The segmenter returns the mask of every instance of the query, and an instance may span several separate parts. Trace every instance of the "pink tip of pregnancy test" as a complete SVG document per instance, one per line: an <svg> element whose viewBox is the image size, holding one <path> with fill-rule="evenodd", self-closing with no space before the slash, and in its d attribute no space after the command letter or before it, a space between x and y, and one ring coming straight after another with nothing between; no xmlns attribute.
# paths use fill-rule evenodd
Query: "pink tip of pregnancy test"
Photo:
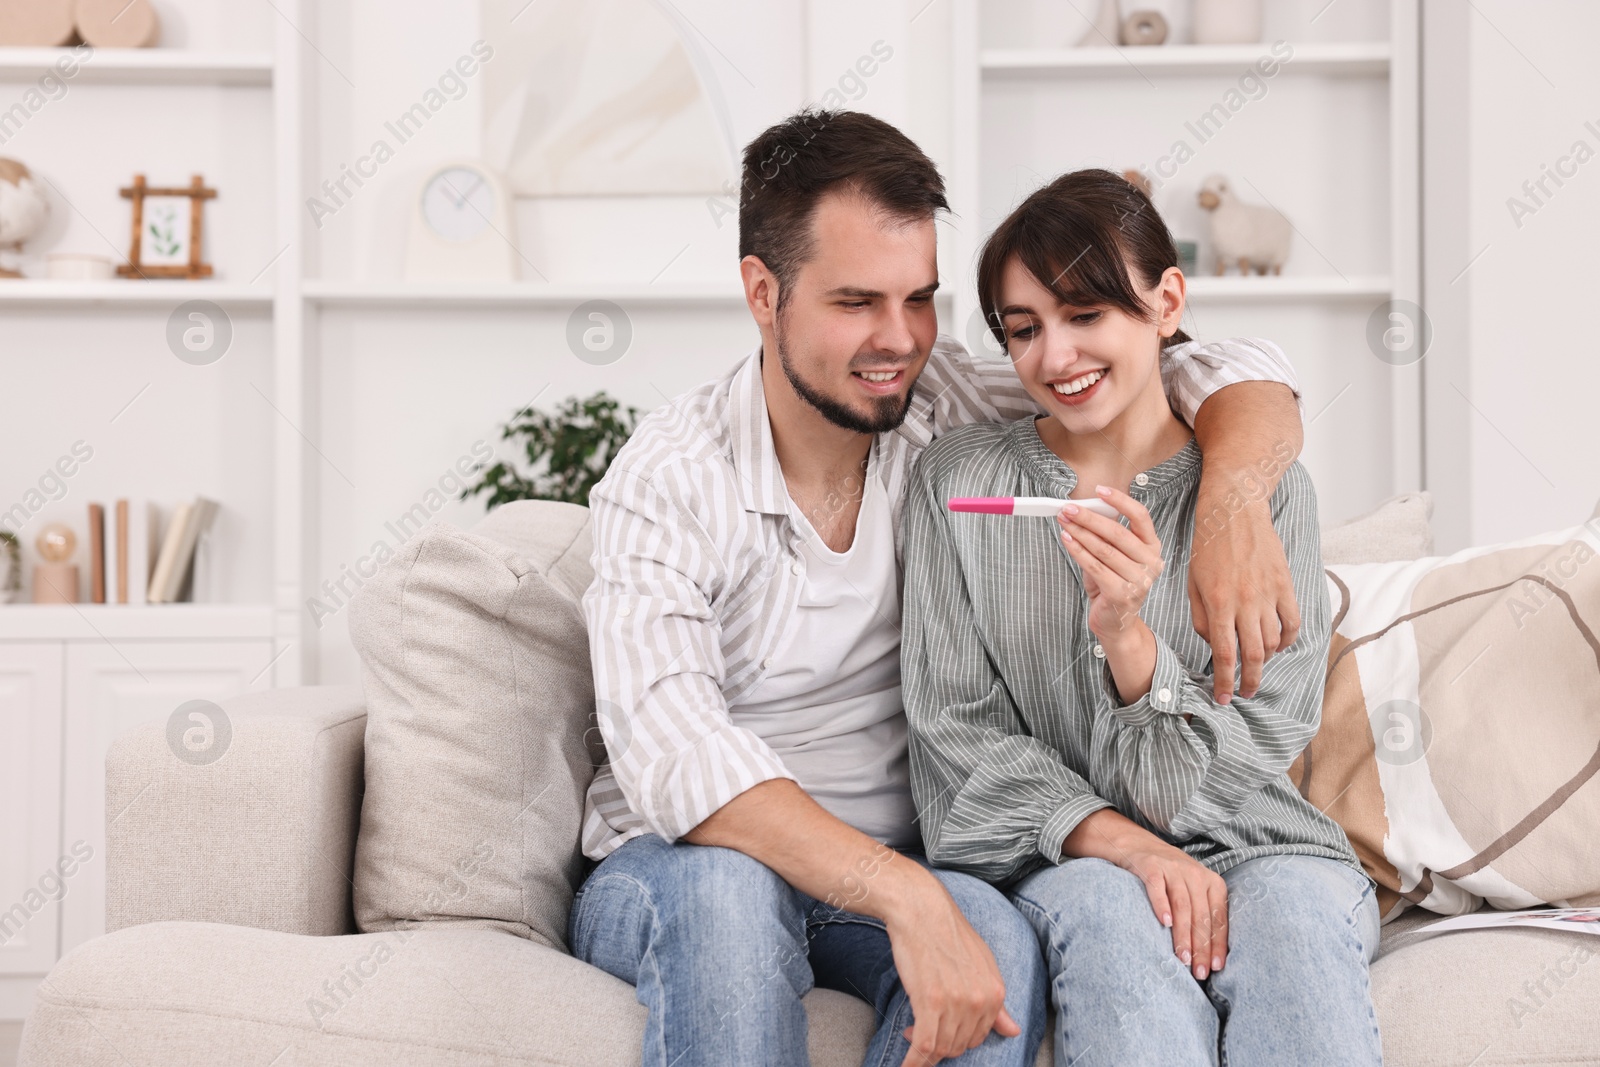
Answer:
<svg viewBox="0 0 1600 1067"><path fill-rule="evenodd" d="M952 498L948 500L948 509L953 512L960 512L1005 515L1014 514L1014 499L1010 497L978 497L976 498Z"/></svg>

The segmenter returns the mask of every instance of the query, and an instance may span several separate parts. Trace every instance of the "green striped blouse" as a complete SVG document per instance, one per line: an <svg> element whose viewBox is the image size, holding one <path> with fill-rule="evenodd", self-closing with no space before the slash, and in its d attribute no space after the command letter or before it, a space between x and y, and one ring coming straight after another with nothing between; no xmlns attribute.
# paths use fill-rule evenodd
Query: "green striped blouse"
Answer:
<svg viewBox="0 0 1600 1067"><path fill-rule="evenodd" d="M1219 873L1252 857L1288 853L1324 856L1362 868L1340 826L1299 795L1285 771L1319 728L1331 615L1322 569L1315 488L1302 465L1290 464L1270 501L1273 523L1285 547L1303 621L1297 641L1268 660L1257 695L1221 706L1212 701L1211 649L1192 627L1187 575L1202 457L1194 441L1133 480L1127 491L1150 511L1166 562L1140 613L1157 638L1157 661L1149 695L1123 706L1102 650L1087 625L1088 605L1078 567L1061 545L1054 519L947 513L944 501L955 496L1069 496L1076 474L1041 441L1030 415L1011 423L966 426L935 441L921 458L905 499L903 689L910 728L911 783L929 860L1005 885L1062 857L1063 840L1082 819L1100 808L1114 808Z"/></svg>

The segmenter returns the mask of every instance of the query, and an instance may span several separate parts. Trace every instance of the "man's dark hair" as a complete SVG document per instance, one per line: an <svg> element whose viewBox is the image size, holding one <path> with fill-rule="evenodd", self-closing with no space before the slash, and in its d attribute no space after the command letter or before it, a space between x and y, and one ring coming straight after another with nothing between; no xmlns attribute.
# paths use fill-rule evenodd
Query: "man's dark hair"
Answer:
<svg viewBox="0 0 1600 1067"><path fill-rule="evenodd" d="M813 253L813 218L817 203L826 192L848 187L895 218L920 221L948 208L942 179L932 161L910 139L889 123L862 112L803 110L767 129L748 144L743 154L739 222L739 256L756 255L779 280L779 309L785 304L794 274Z"/></svg>

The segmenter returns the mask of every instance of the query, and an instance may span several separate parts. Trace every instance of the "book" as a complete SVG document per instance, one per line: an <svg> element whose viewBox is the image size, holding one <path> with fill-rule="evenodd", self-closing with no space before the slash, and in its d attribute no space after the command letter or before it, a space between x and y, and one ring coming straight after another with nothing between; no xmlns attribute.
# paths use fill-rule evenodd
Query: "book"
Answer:
<svg viewBox="0 0 1600 1067"><path fill-rule="evenodd" d="M90 594L89 603L106 604L106 567L104 507L97 503L89 503L88 508L88 549L90 573Z"/></svg>
<svg viewBox="0 0 1600 1067"><path fill-rule="evenodd" d="M155 553L158 545L159 523L158 509L151 503L141 500L130 500L128 504L129 519L127 541L128 564L127 569L127 604L142 605L147 603L149 585Z"/></svg>
<svg viewBox="0 0 1600 1067"><path fill-rule="evenodd" d="M128 604L129 528L129 500L121 499L114 503L114 548L108 551L111 577L108 582L107 602Z"/></svg>
<svg viewBox="0 0 1600 1067"><path fill-rule="evenodd" d="M1530 927L1596 935L1600 935L1600 908L1541 908L1515 911L1501 911L1489 909L1420 926L1414 929L1410 934L1427 936L1464 930L1503 927Z"/></svg>
<svg viewBox="0 0 1600 1067"><path fill-rule="evenodd" d="M152 604L164 602L165 593L178 553L191 505L185 503L177 505L168 524L149 582L147 601Z"/></svg>
<svg viewBox="0 0 1600 1067"><path fill-rule="evenodd" d="M179 505L175 511L163 544L155 575L151 578L150 603L173 603L178 601L188 585L196 545L201 534L208 528L216 513L219 505L205 497L197 497L192 503Z"/></svg>
<svg viewBox="0 0 1600 1067"><path fill-rule="evenodd" d="M193 601L197 585L203 590L205 583L203 578L196 573L202 562L202 551L208 540L207 535L219 507L215 502L203 497L197 497L190 510L189 528L185 533L184 551L180 557L184 562L177 572L178 581L171 591L170 602Z"/></svg>

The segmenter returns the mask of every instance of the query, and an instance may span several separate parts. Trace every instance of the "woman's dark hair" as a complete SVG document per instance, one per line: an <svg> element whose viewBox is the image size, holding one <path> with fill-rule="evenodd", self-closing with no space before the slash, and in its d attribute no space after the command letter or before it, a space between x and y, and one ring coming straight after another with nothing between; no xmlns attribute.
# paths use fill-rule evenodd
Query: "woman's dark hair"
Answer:
<svg viewBox="0 0 1600 1067"><path fill-rule="evenodd" d="M785 303L792 277L814 252L813 215L821 196L837 188L851 188L894 218L921 220L948 208L942 179L933 163L901 130L869 114L849 111L806 110L795 114L762 132L744 149L739 212L739 256L756 255L779 280L779 308Z"/></svg>
<svg viewBox="0 0 1600 1067"><path fill-rule="evenodd" d="M1006 334L999 313L1004 269L1013 257L1062 303L1079 307L1113 306L1142 321L1152 321L1153 313L1129 281L1130 263L1146 289L1155 286L1166 269L1178 265L1176 248L1168 228L1145 194L1121 176L1103 169L1086 169L1065 174L1030 195L991 235L980 254L977 276L979 301L987 326L1004 349ZM1181 329L1163 344L1178 344L1190 339Z"/></svg>

